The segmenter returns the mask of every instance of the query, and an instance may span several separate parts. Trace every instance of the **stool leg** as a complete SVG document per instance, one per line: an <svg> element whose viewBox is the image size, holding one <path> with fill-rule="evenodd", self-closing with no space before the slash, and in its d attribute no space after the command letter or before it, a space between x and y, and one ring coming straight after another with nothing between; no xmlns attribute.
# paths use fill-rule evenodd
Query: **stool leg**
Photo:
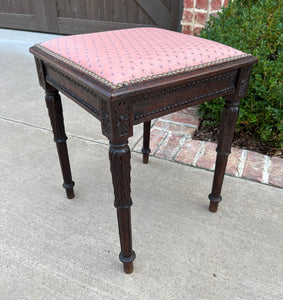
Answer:
<svg viewBox="0 0 283 300"><path fill-rule="evenodd" d="M221 195L221 191L225 173L228 157L231 151L231 145L233 140L234 132L235 127L239 112L239 100L235 97L231 96L226 98L225 104L223 110L220 124L218 140L216 164L215 169L213 183L212 191L209 195L210 204L209 209L212 212L216 212L218 208L218 204L222 199Z"/></svg>
<svg viewBox="0 0 283 300"><path fill-rule="evenodd" d="M143 163L146 164L148 163L149 158L149 154L151 151L150 147L149 149L150 139L150 133L151 121L147 121L149 122L144 122L144 127L143 142L143 146L142 150L143 156Z"/></svg>
<svg viewBox="0 0 283 300"><path fill-rule="evenodd" d="M111 167L112 178L114 190L115 200L114 205L117 209L119 231L121 250L119 257L120 261L123 263L124 271L125 273L129 274L133 272L133 262L135 258L135 253L132 249L131 217L131 208L132 202L130 194L130 168L131 170L130 162L130 158L131 154L128 146L128 142L121 144L115 144L110 142L109 158Z"/></svg>
<svg viewBox="0 0 283 300"><path fill-rule="evenodd" d="M56 142L57 150L61 167L64 182L63 186L66 190L67 198L71 199L74 198L74 191L73 189L74 183L72 180L72 178L66 141L67 139L65 132L62 107L60 95L56 89L50 87L46 90L46 94L45 98L47 107L54 136L54 141Z"/></svg>

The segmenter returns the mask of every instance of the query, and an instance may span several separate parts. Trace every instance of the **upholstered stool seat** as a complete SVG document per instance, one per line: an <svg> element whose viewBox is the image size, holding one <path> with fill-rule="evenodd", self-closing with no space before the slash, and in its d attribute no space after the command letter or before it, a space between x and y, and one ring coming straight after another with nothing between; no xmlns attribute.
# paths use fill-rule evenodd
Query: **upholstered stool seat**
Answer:
<svg viewBox="0 0 283 300"><path fill-rule="evenodd" d="M133 135L133 125L144 122L143 162L148 163L150 132L150 121L160 116L222 96L226 98L221 122L216 165L212 192L209 196L211 211L215 212L221 199L221 189L238 113L239 100L246 95L252 64L256 62L255 58L236 49L211 41L192 36L156 28L148 27L62 37L33 46L30 50L35 57L40 84L46 91L46 101L59 156L66 191L69 198L74 198L73 185L66 143L66 136L64 128L61 101L57 90L61 91L101 121L102 133L111 141L109 154L115 197L114 205L117 209L121 247L120 259L123 263L125 273L132 273L135 255L132 246L130 211L132 203L130 192L130 152L127 139Z"/></svg>
<svg viewBox="0 0 283 300"><path fill-rule="evenodd" d="M158 78L166 77L195 70L248 56L248 55L240 51L224 45L211 41L202 39L194 36L177 33L155 28L139 28L135 29L123 30L63 37L49 41L36 46L43 51L59 59L104 84L111 89L116 89L137 83L149 81Z"/></svg>

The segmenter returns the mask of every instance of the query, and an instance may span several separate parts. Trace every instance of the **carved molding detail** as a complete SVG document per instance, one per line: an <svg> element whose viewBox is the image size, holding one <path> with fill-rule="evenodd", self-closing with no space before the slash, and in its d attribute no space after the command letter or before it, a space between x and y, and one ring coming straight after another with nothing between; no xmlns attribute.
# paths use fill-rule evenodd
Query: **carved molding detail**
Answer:
<svg viewBox="0 0 283 300"><path fill-rule="evenodd" d="M135 98L133 102L134 103L146 101L152 98L156 98L181 92L205 85L212 82L223 81L221 80L231 79L231 84L233 84L237 73L237 69L223 74L216 75L209 78L206 78L197 80L184 84L174 87L164 88L164 89L153 92L152 91Z"/></svg>
<svg viewBox="0 0 283 300"><path fill-rule="evenodd" d="M112 174L112 178L114 189L115 200L114 205L117 208L126 208L131 206L132 202L130 194L131 193L130 184L131 181L130 176L130 169L131 171L130 161L131 155L128 143L121 144L117 145L110 142L109 157L111 167L110 169Z"/></svg>
<svg viewBox="0 0 283 300"><path fill-rule="evenodd" d="M63 91L67 94L72 98L79 102L80 103L88 109L92 111L98 118L99 116L99 111L90 105L89 104L74 93L71 91L67 89L62 85L58 82L54 80L48 76L46 77L50 83L62 91Z"/></svg>
<svg viewBox="0 0 283 300"><path fill-rule="evenodd" d="M235 90L235 87L233 86L226 88L220 90L196 97L188 99L184 101L170 105L165 106L147 113L138 115L139 116L135 116L135 120L140 120L138 119L150 116L153 116L164 111L166 111L179 107L185 106L189 103L192 103L201 101L211 97L215 97L215 99L218 95L222 95L226 93L230 93L229 94Z"/></svg>
<svg viewBox="0 0 283 300"><path fill-rule="evenodd" d="M130 134L132 123L131 121L130 108L129 102L124 101L116 104L115 104L114 108L115 120L116 128L118 129L118 133L119 137L122 137L127 136Z"/></svg>
<svg viewBox="0 0 283 300"><path fill-rule="evenodd" d="M52 82L54 84L61 90L62 90L73 98L77 100L79 102L84 106L93 112L94 112L95 115L99 116L99 111L74 93L53 79L51 77L47 76L48 81ZM78 86L99 100L102 98L96 93L92 90L86 87L82 84L78 82L66 74L55 68L51 65L50 64L46 64L48 67L54 71L59 74L64 78L73 84L77 85Z"/></svg>

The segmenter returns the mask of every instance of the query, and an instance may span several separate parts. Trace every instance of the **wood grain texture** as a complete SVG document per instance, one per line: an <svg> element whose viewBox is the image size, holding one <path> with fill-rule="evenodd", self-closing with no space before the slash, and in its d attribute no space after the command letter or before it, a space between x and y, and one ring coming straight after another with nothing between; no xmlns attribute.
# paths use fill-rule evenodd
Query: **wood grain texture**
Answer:
<svg viewBox="0 0 283 300"><path fill-rule="evenodd" d="M58 14L60 18L76 19L94 21L96 21L98 26L100 22L104 22L106 27L107 25L105 24L109 22L114 23L145 24L155 25L155 24L144 10L136 1L130 0L119 0L115 1L109 0L83 0L79 2L74 0L57 0ZM94 31L98 31L94 26ZM115 25L119 26L118 24Z"/></svg>
<svg viewBox="0 0 283 300"><path fill-rule="evenodd" d="M0 12L0 27L14 29L19 29L19 28L27 30L36 30L36 26L35 19L34 15L29 14L25 14L11 13Z"/></svg>
<svg viewBox="0 0 283 300"><path fill-rule="evenodd" d="M172 28L171 27L171 17L170 13L168 9L163 3L162 1L158 0L153 1L149 0L137 0L137 1L154 22L156 24L160 27L168 29Z"/></svg>
<svg viewBox="0 0 283 300"><path fill-rule="evenodd" d="M144 0L83 0L79 1L73 0L52 0L48 1L40 0L27 0L23 1L17 0L2 0L0 4L0 27L15 28L65 34L74 34L94 32L117 29L129 28L145 26L157 26L173 30L178 30L180 21L180 1L170 0L158 0L154 1Z"/></svg>
<svg viewBox="0 0 283 300"><path fill-rule="evenodd" d="M58 20L59 32L62 34L76 34L89 33L106 31L110 30L114 30L132 28L152 26L153 25L145 24L128 23L118 22L109 22L93 20L79 19L69 18L63 17L59 17Z"/></svg>
<svg viewBox="0 0 283 300"><path fill-rule="evenodd" d="M35 15L36 28L38 31L42 31L53 32L55 33L59 31L58 22L57 10L56 5L56 0L41 1L35 0L33 2L34 13Z"/></svg>
<svg viewBox="0 0 283 300"><path fill-rule="evenodd" d="M8 13L25 14L32 14L33 12L33 0L1 0L0 3L0 12Z"/></svg>

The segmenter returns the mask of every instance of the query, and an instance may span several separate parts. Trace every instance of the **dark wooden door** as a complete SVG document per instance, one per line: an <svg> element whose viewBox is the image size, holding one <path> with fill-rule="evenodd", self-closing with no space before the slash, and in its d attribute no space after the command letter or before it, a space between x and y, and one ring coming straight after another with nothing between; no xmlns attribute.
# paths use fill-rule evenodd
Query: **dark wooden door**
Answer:
<svg viewBox="0 0 283 300"><path fill-rule="evenodd" d="M102 31L109 30L145 26L156 26L177 31L179 28L181 9L183 0L0 0L0 27L18 29L67 34L71 34Z"/></svg>

